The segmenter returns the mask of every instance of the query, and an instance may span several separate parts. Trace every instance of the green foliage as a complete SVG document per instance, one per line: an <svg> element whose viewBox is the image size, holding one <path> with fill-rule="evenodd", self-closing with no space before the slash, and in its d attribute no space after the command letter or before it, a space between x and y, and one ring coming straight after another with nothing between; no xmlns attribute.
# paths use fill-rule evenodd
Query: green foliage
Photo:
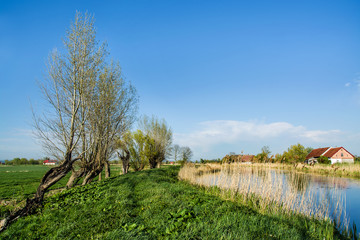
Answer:
<svg viewBox="0 0 360 240"><path fill-rule="evenodd" d="M147 145L150 148L147 157L149 162L150 168L154 168L159 165L165 160L166 156L170 154L171 150L172 138L172 131L170 127L169 127L164 119L159 119L153 115L151 118L145 115L140 119L139 123L139 127L144 133L148 137L149 141Z"/></svg>
<svg viewBox="0 0 360 240"><path fill-rule="evenodd" d="M128 144L128 148L130 153L130 165L135 171L139 171L143 169L148 163L148 155L152 154L151 150L153 149L149 146L153 141L140 130L131 133L131 134L128 140L127 139Z"/></svg>
<svg viewBox="0 0 360 240"><path fill-rule="evenodd" d="M283 163L285 160L285 158L283 154L275 154L274 161L276 163Z"/></svg>
<svg viewBox="0 0 360 240"><path fill-rule="evenodd" d="M5 160L5 165L37 165L42 164L43 160L37 160L31 159L29 160L25 158L15 158L12 160Z"/></svg>
<svg viewBox="0 0 360 240"><path fill-rule="evenodd" d="M315 221L297 216L270 216L259 213L245 206L216 197L209 191L178 180L178 167L167 167L165 168L155 169L131 173L99 182L95 182L85 186L80 186L59 193L47 199L43 209L34 215L19 219L4 232L0 234L0 239L323 239L327 234L331 237L337 239L334 235L332 225L326 222Z"/></svg>
<svg viewBox="0 0 360 240"><path fill-rule="evenodd" d="M331 160L329 160L329 158L324 156L320 156L317 160L319 163L326 164L331 164Z"/></svg>
<svg viewBox="0 0 360 240"><path fill-rule="evenodd" d="M204 164L207 163L221 163L222 161L223 160L219 158L217 159L204 159L200 158L200 163Z"/></svg>
<svg viewBox="0 0 360 240"><path fill-rule="evenodd" d="M283 155L284 157L286 162L290 163L297 162L304 162L308 153L308 151L311 149L306 149L304 146L299 143L295 145L291 145L288 149L286 153L285 151Z"/></svg>
<svg viewBox="0 0 360 240"><path fill-rule="evenodd" d="M306 150L307 154L308 154L313 150L315 149L311 147L307 147Z"/></svg>
<svg viewBox="0 0 360 240"><path fill-rule="evenodd" d="M269 146L265 146L263 147L262 147L261 151L262 152L257 155L256 154L256 159L257 161L262 163L263 162L269 162L270 158L271 160L270 156L271 152Z"/></svg>

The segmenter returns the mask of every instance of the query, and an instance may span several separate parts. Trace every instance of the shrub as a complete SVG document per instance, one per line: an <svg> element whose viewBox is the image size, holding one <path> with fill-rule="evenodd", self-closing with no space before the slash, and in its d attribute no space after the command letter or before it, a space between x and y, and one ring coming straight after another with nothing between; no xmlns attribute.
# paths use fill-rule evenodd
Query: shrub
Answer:
<svg viewBox="0 0 360 240"><path fill-rule="evenodd" d="M320 156L318 159L318 162L324 164L331 164L331 160L329 160L329 158L324 156Z"/></svg>

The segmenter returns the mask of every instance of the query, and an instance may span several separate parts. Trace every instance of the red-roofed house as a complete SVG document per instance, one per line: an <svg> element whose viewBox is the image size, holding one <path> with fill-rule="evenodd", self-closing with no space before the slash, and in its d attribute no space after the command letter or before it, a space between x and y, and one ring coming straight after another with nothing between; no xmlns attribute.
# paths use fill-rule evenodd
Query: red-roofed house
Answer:
<svg viewBox="0 0 360 240"><path fill-rule="evenodd" d="M354 156L344 148L342 147L337 147L335 148L331 147L327 147L325 148L320 148L312 150L306 157L306 160L313 160L319 158L320 156L324 156L331 160L331 164L338 163L354 163Z"/></svg>
<svg viewBox="0 0 360 240"><path fill-rule="evenodd" d="M46 159L48 160L44 160L43 165L57 165L58 163L58 161L56 160L52 160Z"/></svg>

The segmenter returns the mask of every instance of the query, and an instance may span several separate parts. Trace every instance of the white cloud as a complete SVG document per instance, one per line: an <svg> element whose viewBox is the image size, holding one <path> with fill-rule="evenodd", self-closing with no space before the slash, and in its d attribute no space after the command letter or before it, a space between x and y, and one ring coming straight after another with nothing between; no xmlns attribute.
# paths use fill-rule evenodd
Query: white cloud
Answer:
<svg viewBox="0 0 360 240"><path fill-rule="evenodd" d="M349 82L345 84L345 87L348 87L352 84Z"/></svg>
<svg viewBox="0 0 360 240"><path fill-rule="evenodd" d="M36 140L32 130L28 129L13 129L8 132L0 134L0 160L7 159L11 159L15 157L19 157L36 158L41 157L43 154L41 146Z"/></svg>
<svg viewBox="0 0 360 240"><path fill-rule="evenodd" d="M328 143L337 142L343 134L340 130L309 130L303 126L295 126L286 122L281 122L267 123L256 121L243 121L222 120L212 121L201 122L198 129L189 133L175 133L174 136L175 137L174 142L180 145L184 145L189 146L196 151L195 155L201 156L201 155L209 152L220 145L228 144L249 145L256 145L256 149L262 147L257 144L268 143L265 145L278 145L279 142L283 143L282 149L285 149L291 145L299 142L304 143L315 144Z"/></svg>

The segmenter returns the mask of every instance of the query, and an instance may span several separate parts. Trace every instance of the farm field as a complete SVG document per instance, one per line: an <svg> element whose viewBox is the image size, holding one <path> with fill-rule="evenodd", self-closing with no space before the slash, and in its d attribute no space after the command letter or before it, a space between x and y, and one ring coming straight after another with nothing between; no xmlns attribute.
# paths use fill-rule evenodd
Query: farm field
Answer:
<svg viewBox="0 0 360 240"><path fill-rule="evenodd" d="M42 177L51 167L42 165L20 165L18 166L4 165L0 167L0 200L15 200L13 199L22 200L32 195L36 190ZM65 186L70 174L54 185L51 189L61 188ZM121 169L120 165L111 165L111 176L119 175Z"/></svg>
<svg viewBox="0 0 360 240"><path fill-rule="evenodd" d="M203 188L193 186L186 182L178 180L179 167L174 166L132 173L89 184L83 187L79 186L54 195L46 199L44 208L36 214L18 220L0 235L0 239L18 239L25 238L36 239L40 238L49 239L95 239L99 238L106 239L197 239L317 239L339 237L331 224L325 222L315 221L297 216L265 215L247 207L231 201L227 201L211 194Z"/></svg>

